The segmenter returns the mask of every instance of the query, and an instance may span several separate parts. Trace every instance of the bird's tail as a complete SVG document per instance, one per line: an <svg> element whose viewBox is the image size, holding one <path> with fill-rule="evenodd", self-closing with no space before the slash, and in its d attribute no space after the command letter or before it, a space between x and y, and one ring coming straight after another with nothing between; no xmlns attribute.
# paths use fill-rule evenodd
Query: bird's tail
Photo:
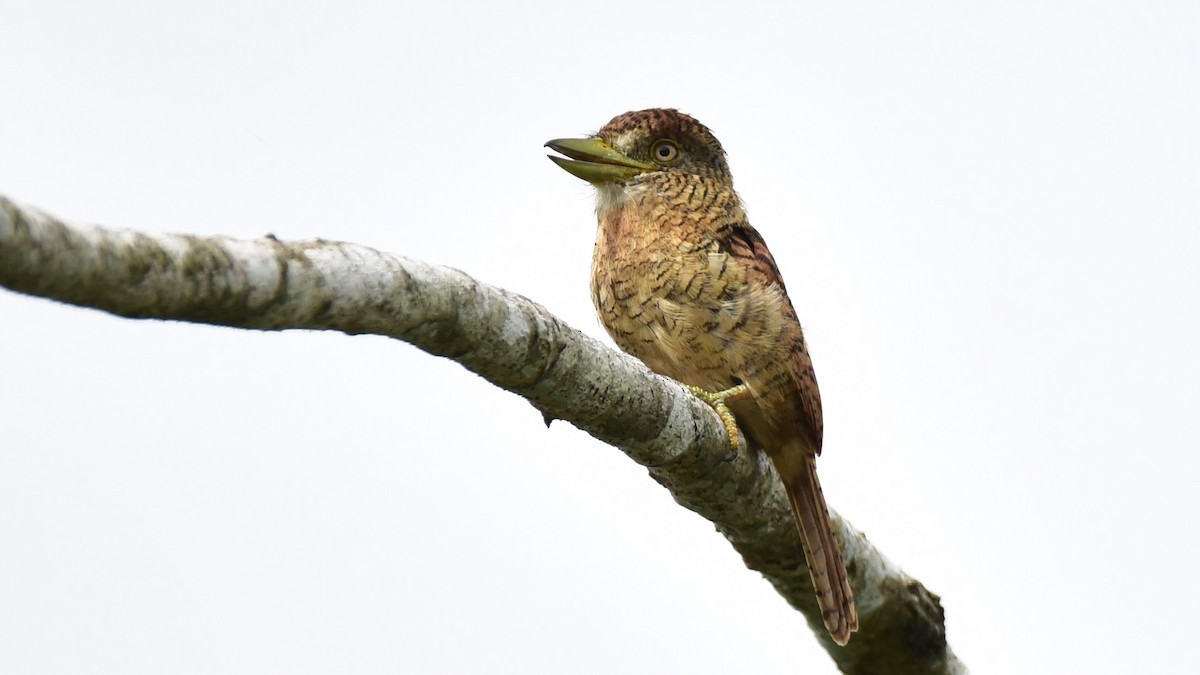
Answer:
<svg viewBox="0 0 1200 675"><path fill-rule="evenodd" d="M781 472L801 538L813 585L826 628L835 642L844 646L858 626L858 618L851 588L839 545L835 537L828 510L816 472L815 458L807 449L785 455L799 459Z"/></svg>

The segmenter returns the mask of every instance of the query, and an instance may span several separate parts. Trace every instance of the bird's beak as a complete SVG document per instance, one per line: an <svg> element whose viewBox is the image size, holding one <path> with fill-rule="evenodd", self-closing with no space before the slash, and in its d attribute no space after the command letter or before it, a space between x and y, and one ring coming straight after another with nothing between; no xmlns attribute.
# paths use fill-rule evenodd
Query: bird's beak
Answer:
<svg viewBox="0 0 1200 675"><path fill-rule="evenodd" d="M593 184L621 183L656 166L636 160L616 150L602 139L594 137L585 139L557 139L549 141L544 145L571 159L549 155L549 159L568 172Z"/></svg>

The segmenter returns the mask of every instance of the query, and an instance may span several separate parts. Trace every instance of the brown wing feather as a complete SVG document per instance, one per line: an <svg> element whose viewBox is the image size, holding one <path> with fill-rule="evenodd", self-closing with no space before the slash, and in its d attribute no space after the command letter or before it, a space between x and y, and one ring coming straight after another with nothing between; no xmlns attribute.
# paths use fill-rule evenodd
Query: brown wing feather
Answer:
<svg viewBox="0 0 1200 675"><path fill-rule="evenodd" d="M823 419L820 395L813 367L796 313L787 294L785 284L780 271L762 236L751 225L742 223L734 226L717 239L718 248L738 260L744 271L746 284L753 285L776 286L782 291L787 320L794 325L795 337L787 357L790 362L798 406L797 415L803 434L812 445L815 453L820 455L823 438Z"/></svg>

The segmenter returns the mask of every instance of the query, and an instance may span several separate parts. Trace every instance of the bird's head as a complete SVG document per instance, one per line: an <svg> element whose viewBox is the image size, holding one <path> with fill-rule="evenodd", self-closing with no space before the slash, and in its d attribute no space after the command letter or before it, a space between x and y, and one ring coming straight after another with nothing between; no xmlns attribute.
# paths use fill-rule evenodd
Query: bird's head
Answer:
<svg viewBox="0 0 1200 675"><path fill-rule="evenodd" d="M566 157L548 156L561 168L601 189L607 186L626 186L657 177L691 176L729 182L729 171L723 148L707 127L693 118L674 109L648 109L624 113L614 118L592 137L581 139L555 139L544 144Z"/></svg>

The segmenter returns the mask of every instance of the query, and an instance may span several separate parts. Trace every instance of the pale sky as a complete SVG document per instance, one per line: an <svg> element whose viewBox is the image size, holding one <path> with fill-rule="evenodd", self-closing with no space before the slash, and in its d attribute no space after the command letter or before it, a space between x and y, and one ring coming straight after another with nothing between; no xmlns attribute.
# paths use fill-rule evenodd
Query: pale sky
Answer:
<svg viewBox="0 0 1200 675"><path fill-rule="evenodd" d="M675 106L708 124L723 143L751 220L770 243L806 329L824 399L826 438L820 470L828 500L892 560L943 598L952 648L976 673L1192 673L1195 628L1200 410L1200 137L1200 11L1195 3L940 3L758 8L754 3L405 6L401 3L0 2L5 34L0 43L0 193L69 219L154 231L345 240L448 266L531 297L585 332L602 337L586 290L595 222L590 188L544 159L546 139L590 133L624 110ZM0 290L0 671L7 673L836 673L805 624L704 520L685 510L624 455L560 421L547 430L533 407L449 362L385 338L295 332L266 334L178 323L131 321Z"/></svg>

